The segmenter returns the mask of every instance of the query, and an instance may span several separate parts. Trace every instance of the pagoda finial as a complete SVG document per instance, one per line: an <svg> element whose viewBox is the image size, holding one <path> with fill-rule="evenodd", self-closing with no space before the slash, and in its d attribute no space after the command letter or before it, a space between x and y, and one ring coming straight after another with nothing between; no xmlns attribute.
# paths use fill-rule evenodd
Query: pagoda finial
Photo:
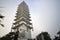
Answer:
<svg viewBox="0 0 60 40"><path fill-rule="evenodd" d="M21 1L24 2L24 0Z"/></svg>
<svg viewBox="0 0 60 40"><path fill-rule="evenodd" d="M25 0L23 0L23 1L24 1Z"/></svg>
<svg viewBox="0 0 60 40"><path fill-rule="evenodd" d="M24 0L21 2L26 2Z"/></svg>
<svg viewBox="0 0 60 40"><path fill-rule="evenodd" d="M25 0L23 0L23 1L24 1Z"/></svg>

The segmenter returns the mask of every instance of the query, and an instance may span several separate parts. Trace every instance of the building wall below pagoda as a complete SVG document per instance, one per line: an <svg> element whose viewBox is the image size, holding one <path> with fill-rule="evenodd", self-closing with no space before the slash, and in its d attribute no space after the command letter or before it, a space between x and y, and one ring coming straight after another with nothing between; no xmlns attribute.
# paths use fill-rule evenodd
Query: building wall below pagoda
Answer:
<svg viewBox="0 0 60 40"><path fill-rule="evenodd" d="M25 32L25 37L18 37L18 40L26 40L31 39L31 31L29 32Z"/></svg>
<svg viewBox="0 0 60 40"><path fill-rule="evenodd" d="M23 38L18 38L18 40L27 40L29 39Z"/></svg>
<svg viewBox="0 0 60 40"><path fill-rule="evenodd" d="M18 40L26 40L31 39L31 29L27 27L24 25L20 26L18 29L19 33L18 36Z"/></svg>
<svg viewBox="0 0 60 40"><path fill-rule="evenodd" d="M25 35L27 39L31 39L31 30L29 28L26 33L25 34Z"/></svg>

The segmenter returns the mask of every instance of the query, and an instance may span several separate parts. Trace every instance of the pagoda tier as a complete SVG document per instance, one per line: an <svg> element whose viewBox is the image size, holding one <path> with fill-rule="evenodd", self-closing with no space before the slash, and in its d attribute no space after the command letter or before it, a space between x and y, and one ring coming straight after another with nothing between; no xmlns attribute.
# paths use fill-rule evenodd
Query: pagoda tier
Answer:
<svg viewBox="0 0 60 40"><path fill-rule="evenodd" d="M30 19L29 18L25 16L24 18L28 19L30 21L32 20ZM13 20L15 21L19 20L21 17L18 18ZM23 16L22 15L22 17L23 17Z"/></svg>
<svg viewBox="0 0 60 40"><path fill-rule="evenodd" d="M14 16L16 17L15 21L19 20L21 17L24 17L30 21L32 20L28 19L31 17L29 16L24 15L26 14L22 14L18 16Z"/></svg>
<svg viewBox="0 0 60 40"><path fill-rule="evenodd" d="M19 21L17 21L14 23L12 24L16 25L16 24L21 22L22 21L26 22L27 24L32 25L32 23L28 22L30 21L24 18L20 19Z"/></svg>
<svg viewBox="0 0 60 40"><path fill-rule="evenodd" d="M17 18L21 16L21 15L25 15L29 17L31 17L29 15L31 14L24 13L20 13L18 14L17 12L15 17Z"/></svg>
<svg viewBox="0 0 60 40"><path fill-rule="evenodd" d="M23 12L19 12L17 11L16 15L19 15L23 13L29 16L30 15L29 12L28 12L24 10Z"/></svg>
<svg viewBox="0 0 60 40"><path fill-rule="evenodd" d="M24 25L29 28L32 29L32 27L30 25L23 23L20 24L12 28L13 29L15 29L23 25Z"/></svg>

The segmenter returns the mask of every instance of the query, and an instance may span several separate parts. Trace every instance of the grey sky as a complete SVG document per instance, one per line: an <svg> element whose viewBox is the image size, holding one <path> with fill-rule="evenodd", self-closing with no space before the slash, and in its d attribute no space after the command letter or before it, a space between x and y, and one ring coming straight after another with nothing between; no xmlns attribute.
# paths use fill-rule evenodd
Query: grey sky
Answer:
<svg viewBox="0 0 60 40"><path fill-rule="evenodd" d="M33 38L37 35L43 31L47 31L51 36L51 37L55 37L54 36L60 29L60 0L26 0L24 1L28 4L30 12L31 16L30 14L31 17L34 29L34 31L32 31L32 38ZM0 27L0 36L2 36L6 34L11 31L11 27L14 19L16 17L14 17L16 13L18 5L23 1L21 0L0 0L0 6L4 6L5 8L2 9L3 13L2 11L2 15L6 16L5 17L3 22L5 26L4 28L2 27ZM0 9L1 11L1 7Z"/></svg>

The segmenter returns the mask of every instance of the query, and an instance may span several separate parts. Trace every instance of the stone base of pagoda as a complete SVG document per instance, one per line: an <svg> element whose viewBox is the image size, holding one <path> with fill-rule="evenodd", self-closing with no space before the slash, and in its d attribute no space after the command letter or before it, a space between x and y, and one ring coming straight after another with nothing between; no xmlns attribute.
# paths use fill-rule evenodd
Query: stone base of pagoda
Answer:
<svg viewBox="0 0 60 40"><path fill-rule="evenodd" d="M23 38L18 38L18 40L27 40L29 39Z"/></svg>

